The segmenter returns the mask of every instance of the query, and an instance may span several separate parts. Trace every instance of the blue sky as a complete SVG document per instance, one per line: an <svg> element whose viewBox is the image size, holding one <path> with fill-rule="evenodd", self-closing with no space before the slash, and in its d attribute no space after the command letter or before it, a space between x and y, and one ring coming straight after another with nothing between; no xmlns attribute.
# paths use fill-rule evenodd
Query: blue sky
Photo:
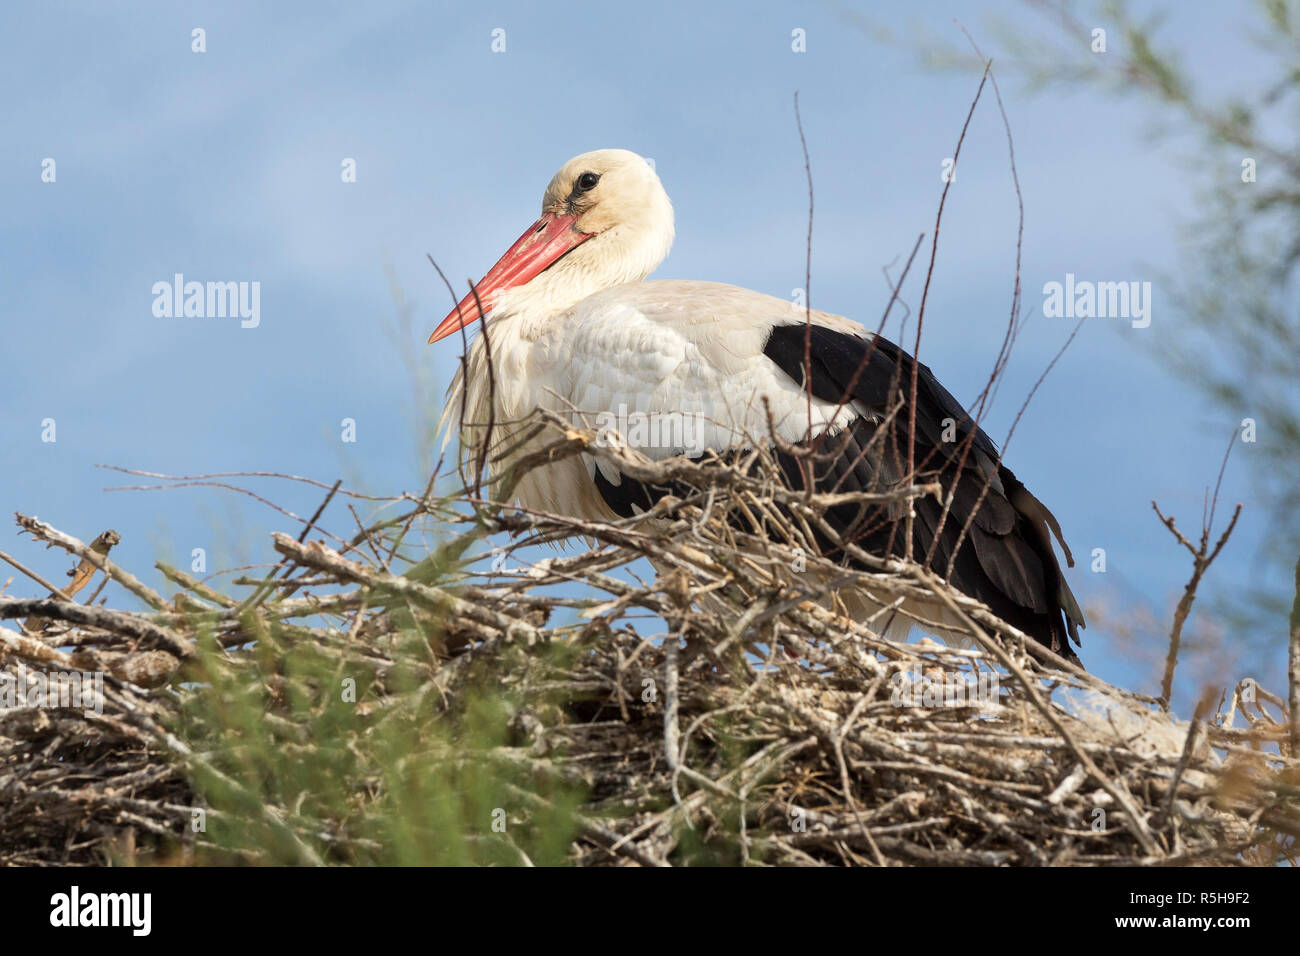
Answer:
<svg viewBox="0 0 1300 956"><path fill-rule="evenodd" d="M967 4L871 3L868 29L835 5L713 3L46 4L7 8L0 36L0 75L6 96L0 157L7 228L0 237L4 284L0 502L88 540L110 525L123 535L117 558L161 587L151 562L207 548L210 568L270 560L269 531L298 529L252 500L213 489L105 493L105 487L130 482L94 466L103 463L174 474L251 470L290 472L386 494L423 487L410 365L438 384L424 411L437 411L458 347L421 344L449 306L426 252L457 282L479 277L535 216L544 184L570 155L616 145L651 156L676 206L678 241L658 277L726 281L785 297L804 284L807 193L791 101L798 90L816 187L812 304L875 326L888 295L881 268L904 260L918 234L932 229L941 179L979 76L924 71L916 51L922 34L961 44L955 15L979 38L987 15ZM1178 327L1172 304L1157 286L1151 328L1091 319L1035 397L1008 448L1007 463L1057 514L1077 556L1106 548L1107 573L1077 567L1071 578L1086 607L1153 607L1160 627L1140 633L1142 650L1115 641L1102 623L1085 632L1084 661L1101 676L1154 691L1151 668L1190 564L1150 511L1152 497L1194 529L1234 422L1167 374L1143 347ZM1153 280L1156 268L1176 269L1175 229L1197 195L1185 154L1152 141L1145 112L1085 89L1034 94L1003 76L1026 212L1023 276L1027 303L1068 272L1093 280ZM1007 320L1014 264L1016 211L1001 120L991 96L977 110L945 213L921 357L961 401L982 388ZM1238 11L1180 4L1160 34L1182 49L1212 43L1216 56L1186 63L1202 81L1250 81L1250 55ZM262 322L155 317L151 287L179 272L193 281L260 281ZM1024 332L985 428L1001 443L1022 399L1069 333L1069 322L1035 315ZM1224 589L1272 572L1250 564L1265 516L1253 503L1243 444L1234 451L1222 497L1247 505L1239 531L1210 577ZM1224 683L1250 672L1277 679L1283 654L1280 624L1275 654L1265 659L1217 655L1189 664L1184 703L1204 676ZM0 530L0 546L59 580L67 563ZM263 481L257 489L303 515L315 509L319 492ZM1019 3L987 8L1036 29ZM356 419L357 442L340 441L341 419ZM357 182L341 183L340 163L355 158ZM206 53L191 52L192 28L206 30ZM806 30L807 53L791 51L793 29ZM405 345L394 332L403 309L412 329ZM41 182L41 161L56 160L56 182ZM53 418L58 441L42 442L42 421ZM505 30L506 52L491 52L495 28ZM919 269L903 295L916 308ZM7 593L35 593L18 577Z"/></svg>

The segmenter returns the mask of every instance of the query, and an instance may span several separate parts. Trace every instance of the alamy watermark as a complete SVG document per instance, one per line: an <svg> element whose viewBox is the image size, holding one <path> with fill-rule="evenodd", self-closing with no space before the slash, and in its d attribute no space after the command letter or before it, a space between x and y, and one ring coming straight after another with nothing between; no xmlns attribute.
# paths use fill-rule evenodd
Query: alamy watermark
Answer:
<svg viewBox="0 0 1300 956"><path fill-rule="evenodd" d="M0 710L30 707L80 709L87 714L103 715L103 672L56 671L48 672L28 669L19 661L14 672L0 672Z"/></svg>
<svg viewBox="0 0 1300 956"><path fill-rule="evenodd" d="M636 449L664 449L682 453L696 457L706 451L705 436L705 419L698 414L679 412L641 412L629 409L625 403L620 403L614 411L601 411L596 416L597 444L604 447L628 447Z"/></svg>
<svg viewBox="0 0 1300 956"><path fill-rule="evenodd" d="M1074 273L1066 273L1065 282L1048 281L1043 287L1044 302L1043 311L1047 318L1115 318L1130 319L1133 328L1147 328L1151 323L1152 285L1150 281L1096 282L1076 279Z"/></svg>
<svg viewBox="0 0 1300 956"><path fill-rule="evenodd" d="M242 328L256 328L260 323L260 281L197 282L185 280L183 274L175 273L171 282L161 281L154 283L151 290L154 297L152 312L155 317L217 318L238 317Z"/></svg>
<svg viewBox="0 0 1300 956"><path fill-rule="evenodd" d="M82 892L78 885L73 884L68 892L53 894L50 898L51 910L49 920L51 926L62 928L90 927L94 928L113 927L129 928L136 937L149 936L151 931L152 894L147 892L99 892Z"/></svg>
<svg viewBox="0 0 1300 956"><path fill-rule="evenodd" d="M982 670L978 673L922 672L915 670L897 671L891 678L891 705L897 707L949 708L966 707L992 707L998 705L1000 692L999 678L996 672Z"/></svg>

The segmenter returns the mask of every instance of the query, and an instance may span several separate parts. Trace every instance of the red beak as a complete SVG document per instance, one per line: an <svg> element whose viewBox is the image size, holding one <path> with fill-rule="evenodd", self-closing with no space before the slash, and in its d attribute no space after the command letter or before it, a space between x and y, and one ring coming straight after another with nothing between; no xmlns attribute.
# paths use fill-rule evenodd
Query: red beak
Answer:
<svg viewBox="0 0 1300 956"><path fill-rule="evenodd" d="M592 236L576 230L576 216L546 213L519 238L480 281L472 292L465 296L437 327L429 338L429 344L439 341L481 318L484 312L490 312L501 292L527 283L553 264L568 252Z"/></svg>

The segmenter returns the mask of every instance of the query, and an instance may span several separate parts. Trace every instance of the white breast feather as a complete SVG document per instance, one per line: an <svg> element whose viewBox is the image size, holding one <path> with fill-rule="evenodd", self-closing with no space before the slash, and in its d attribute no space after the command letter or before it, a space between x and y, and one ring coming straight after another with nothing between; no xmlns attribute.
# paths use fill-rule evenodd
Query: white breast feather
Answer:
<svg viewBox="0 0 1300 956"><path fill-rule="evenodd" d="M768 436L768 423L762 399L767 397L776 433L785 441L799 441L807 434L809 410L806 392L761 352L772 326L804 322L803 310L784 300L717 283L666 281L628 284L599 292L546 322L534 341L520 337L510 316L493 317L489 329L496 372L495 446L508 441L511 425L537 407L551 409L581 427L596 427L621 410L650 418L671 415L689 416L702 446L718 450L745 445ZM591 458L536 470L517 490L520 505L587 518L611 517L591 479ZM485 345L480 335L470 348L469 396L464 420L471 425L487 422L489 395ZM842 426L867 411L850 405L844 408L813 398L811 406L813 433ZM840 317L814 311L815 323L863 336L870 333ZM458 371L441 424L449 431L458 419L461 377ZM679 449L652 445L639 449L650 458L666 458Z"/></svg>

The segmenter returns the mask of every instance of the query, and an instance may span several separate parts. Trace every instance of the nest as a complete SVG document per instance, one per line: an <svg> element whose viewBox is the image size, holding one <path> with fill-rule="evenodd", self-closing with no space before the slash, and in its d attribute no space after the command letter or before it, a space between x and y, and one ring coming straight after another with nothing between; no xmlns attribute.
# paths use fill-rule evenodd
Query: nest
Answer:
<svg viewBox="0 0 1300 956"><path fill-rule="evenodd" d="M24 702L0 711L0 863L227 860L340 864L382 860L383 842L358 821L388 787L378 769L331 781L349 809L338 817L312 799L259 792L234 754L247 738L213 731L195 709L219 694L261 701L257 733L304 761L328 742L305 715L321 711L328 681L277 666L279 656L308 651L328 671L361 675L355 705L330 733L365 768L382 730L421 713L450 733L412 738L401 773L418 761L447 768L453 781L484 768L505 774L507 826L463 835L496 846L505 862L531 863L529 847L510 835L538 820L564 820L564 859L575 864L989 865L1270 864L1293 858L1300 821L1295 747L1283 701L1256 687L1226 688L1216 707L1180 723L1154 698L1112 687L1052 654L916 564L875 558L856 570L818 556L812 540L828 501L780 488L756 462L653 462L584 430L543 418L524 425L541 450L517 461L487 496L480 487L455 496L408 495L375 503L382 515L349 537L330 535L320 518L343 491L336 483L298 536L273 535L279 564L232 596L160 563L178 593L164 598L107 557L115 536L87 544L20 514L23 531L82 560L81 576L129 590L148 610L133 612L76 600L5 555L53 593L42 599L0 598L0 617L22 623L0 631L4 674L85 672L101 675L100 710ZM605 524L492 505L532 468L580 452L611 459L622 472L679 490L635 518ZM867 589L884 604L920 595L964 622L967 645L893 642L837 612L834 591L847 585ZM487 694L505 708L505 734L487 742L459 733L471 700ZM509 551L527 544L581 539L588 545L511 568ZM257 839L195 825L224 817L254 820ZM468 562L504 531L513 536L491 568ZM741 508L769 533L754 536L726 517ZM430 528L442 535L435 549L411 545ZM646 557L661 571L648 583L636 575ZM810 566L795 584L784 570L801 559ZM898 492L899 498L935 492L921 484Z"/></svg>

